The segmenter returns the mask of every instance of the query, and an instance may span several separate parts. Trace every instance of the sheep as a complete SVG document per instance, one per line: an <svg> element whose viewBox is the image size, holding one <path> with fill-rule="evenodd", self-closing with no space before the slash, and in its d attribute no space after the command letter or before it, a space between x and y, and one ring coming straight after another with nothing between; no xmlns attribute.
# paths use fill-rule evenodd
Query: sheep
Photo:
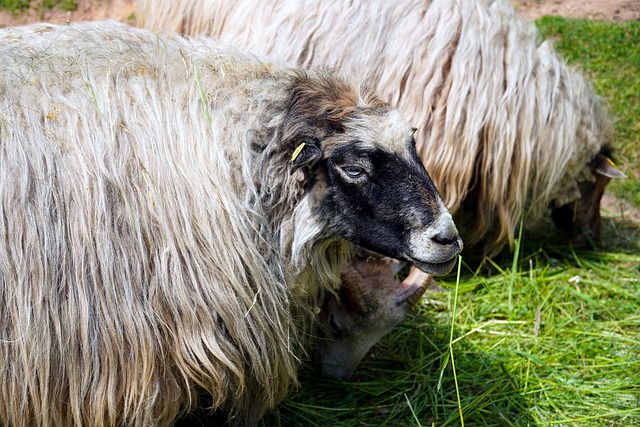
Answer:
<svg viewBox="0 0 640 427"><path fill-rule="evenodd" d="M426 290L430 277L426 272L415 269L400 283L393 277L397 269L404 264L390 258L380 258L375 254L358 249L351 262L341 274L341 284L338 297L329 294L320 313L320 334L317 344L317 358L324 374L342 379L348 379L367 352L385 335L403 321L409 309L418 302Z"/></svg>
<svg viewBox="0 0 640 427"><path fill-rule="evenodd" d="M312 2L239 0L231 3L221 0L139 0L137 13L138 25L155 29L169 29L193 35L208 34L233 44L305 66L318 65L337 67L374 85L378 93L401 110L418 128L416 136L419 156L453 214L468 248L475 244L483 254L494 256L506 245L513 247L514 233L524 215L531 225L551 209L552 220L578 247L600 234L599 202L609 179L625 176L613 166L610 147L611 127L603 106L584 76L561 61L548 41L542 43L534 25L517 16L506 0L419 0L354 2L341 0L324 0ZM360 335L374 337L387 328L387 319L374 321L354 311L350 319L337 300L329 298L322 315L325 320L338 313L357 331L351 344L343 335L342 342L326 341L336 334L328 327L318 341L325 350L320 356L322 366L336 365L351 368L360 351L351 355L338 349L357 346ZM345 307L353 306L350 292L340 292ZM381 278L369 280L390 280L382 262ZM329 354L342 354L343 359L322 360ZM423 286L431 279L424 275Z"/></svg>
<svg viewBox="0 0 640 427"><path fill-rule="evenodd" d="M193 40L169 33L159 34L110 21L56 25L38 24L0 30L0 57L4 58L0 84L0 305L0 425L170 425L207 395L213 409L227 414L232 425L253 425L297 383L297 371L315 332L319 306L326 292L335 292L353 244L420 266L428 273L443 274L450 270L463 246L451 216L417 156L412 128L400 114L366 88L326 70L304 70L241 52L208 39Z"/></svg>
<svg viewBox="0 0 640 427"><path fill-rule="evenodd" d="M579 72L567 66L553 50L550 42L541 43L535 25L516 15L508 0L418 0L357 2L341 0L323 0L314 2L241 0L232 2L221 0L141 0L138 4L138 25L155 29L170 29L193 35L207 34L249 50L254 50L304 66L315 65L334 66L374 84L379 94L406 115L418 129L416 138L421 159L458 224L467 248L475 244L488 256L496 255L505 245L513 247L514 233L524 215L531 225L552 208L554 223L563 229L578 246L600 235L599 201L609 179L625 176L612 165L609 146L612 129L605 111L590 85Z"/></svg>

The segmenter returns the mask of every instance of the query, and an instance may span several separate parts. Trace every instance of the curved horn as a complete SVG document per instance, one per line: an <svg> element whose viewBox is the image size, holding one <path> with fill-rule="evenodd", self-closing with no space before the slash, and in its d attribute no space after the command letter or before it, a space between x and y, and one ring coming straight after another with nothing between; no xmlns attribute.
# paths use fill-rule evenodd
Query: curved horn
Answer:
<svg viewBox="0 0 640 427"><path fill-rule="evenodd" d="M372 297L372 287L352 265L348 265L341 274L342 285L340 291L344 303L349 307L350 311L359 314L364 314L378 307L378 305Z"/></svg>
<svg viewBox="0 0 640 427"><path fill-rule="evenodd" d="M412 266L409 274L399 286L399 291L397 295L398 299L398 305L403 305L408 309L418 301L425 292L428 284L432 277L431 275L420 270Z"/></svg>

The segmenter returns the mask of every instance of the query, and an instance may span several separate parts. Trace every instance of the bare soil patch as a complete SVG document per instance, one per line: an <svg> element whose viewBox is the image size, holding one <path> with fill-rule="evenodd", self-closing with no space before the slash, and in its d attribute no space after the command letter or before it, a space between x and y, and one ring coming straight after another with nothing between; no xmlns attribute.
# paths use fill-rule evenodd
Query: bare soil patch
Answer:
<svg viewBox="0 0 640 427"><path fill-rule="evenodd" d="M573 18L585 18L597 20L609 20L613 21L622 20L640 20L640 0L513 0L512 3L517 10L529 19L535 19L545 15L556 15Z"/></svg>

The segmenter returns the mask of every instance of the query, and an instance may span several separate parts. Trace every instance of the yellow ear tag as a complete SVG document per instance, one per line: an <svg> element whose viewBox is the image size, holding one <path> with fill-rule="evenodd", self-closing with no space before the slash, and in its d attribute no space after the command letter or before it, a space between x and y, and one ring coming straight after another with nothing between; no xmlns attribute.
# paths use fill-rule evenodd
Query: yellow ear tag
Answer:
<svg viewBox="0 0 640 427"><path fill-rule="evenodd" d="M617 168L617 166L613 161L613 160L608 157L605 157L606 161L612 166L616 168Z"/></svg>
<svg viewBox="0 0 640 427"><path fill-rule="evenodd" d="M292 155L291 162L295 161L297 157L298 157L303 148L304 148L305 144L303 141L294 151Z"/></svg>

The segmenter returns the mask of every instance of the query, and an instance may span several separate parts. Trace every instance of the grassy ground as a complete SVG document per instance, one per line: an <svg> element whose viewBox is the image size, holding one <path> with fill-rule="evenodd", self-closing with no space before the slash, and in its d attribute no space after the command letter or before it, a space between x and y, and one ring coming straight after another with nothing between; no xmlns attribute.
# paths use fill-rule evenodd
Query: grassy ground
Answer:
<svg viewBox="0 0 640 427"><path fill-rule="evenodd" d="M44 9L52 9L54 8L66 11L74 11L77 7L77 0L38 0L33 2L35 8ZM28 0L0 0L0 9L5 9L14 14L17 14L23 11L29 7L30 1Z"/></svg>
<svg viewBox="0 0 640 427"><path fill-rule="evenodd" d="M576 252L569 246L563 246L551 224L525 230L518 255L507 254L472 268L463 262L459 284L454 274L439 281L444 291L431 295L366 357L352 382L325 379L310 371L303 376L303 385L262 423L266 426L600 426L640 426L640 227L616 216L603 218L603 245L594 251ZM609 101L616 124L616 142L619 163L630 178L610 185L610 191L640 208L640 149L640 22L604 23L545 17L537 22L543 34L556 40L557 49L592 78L597 91Z"/></svg>

